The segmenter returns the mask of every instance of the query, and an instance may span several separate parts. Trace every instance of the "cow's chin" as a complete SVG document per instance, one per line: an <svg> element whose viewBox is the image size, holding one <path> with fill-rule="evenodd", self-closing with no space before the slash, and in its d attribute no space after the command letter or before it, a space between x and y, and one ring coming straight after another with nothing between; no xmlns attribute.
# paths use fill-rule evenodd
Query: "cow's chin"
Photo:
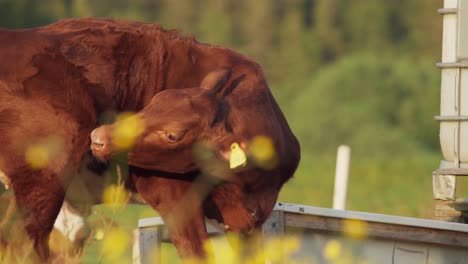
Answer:
<svg viewBox="0 0 468 264"><path fill-rule="evenodd" d="M148 170L152 170L161 171L169 173L184 174L196 171L198 170L194 163L190 161L169 161L171 160L153 162L145 160L139 159L131 154L129 154L128 164L132 166Z"/></svg>
<svg viewBox="0 0 468 264"><path fill-rule="evenodd" d="M104 162L108 162L112 157L112 151L109 147L109 149L100 148L102 149L97 149L92 146L91 149L92 155L97 159L100 161Z"/></svg>

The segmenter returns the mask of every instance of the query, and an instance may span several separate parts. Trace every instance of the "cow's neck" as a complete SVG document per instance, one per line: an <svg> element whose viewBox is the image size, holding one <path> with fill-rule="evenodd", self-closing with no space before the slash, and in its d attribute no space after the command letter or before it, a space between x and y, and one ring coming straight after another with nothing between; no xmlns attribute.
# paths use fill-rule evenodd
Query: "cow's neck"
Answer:
<svg viewBox="0 0 468 264"><path fill-rule="evenodd" d="M226 54L219 52L219 47L202 44L196 42L189 39L178 39L174 40L168 41L165 52L167 57L163 64L164 70L164 84L163 89L176 89L198 87L205 76L211 72L221 67L226 67Z"/></svg>
<svg viewBox="0 0 468 264"><path fill-rule="evenodd" d="M96 97L97 103L103 108L115 108L117 112L124 111L138 111L148 104L154 95L166 89L175 89L190 88L199 86L203 78L212 71L220 67L226 66L224 53L219 52L215 57L213 52L221 48L200 44L190 39L180 38L163 38L153 40L153 42L159 42L158 45L150 46L138 49L129 49L125 54L132 60L128 61L124 59L117 65L117 73L114 77L114 88L110 89L103 86L100 91L110 91L110 93L104 96L108 101L103 101ZM152 38L155 36L147 36L147 38ZM143 67L139 66L138 63L145 66Z"/></svg>
<svg viewBox="0 0 468 264"><path fill-rule="evenodd" d="M158 45L146 47L143 49L128 49L132 52L136 52L138 54L126 54L132 58L132 62L123 61L118 68L123 74L116 74L115 88L112 92L117 91L117 96L109 94L106 98L114 100L107 105L114 106L117 111L138 111L148 104L152 97L156 94L166 89L178 89L198 87L205 76L211 72L222 67L231 67L234 65L230 58L237 57L242 60L245 59L242 55L236 53L231 50L216 46L212 46L198 43L192 39L182 38L161 38L152 41L159 41ZM135 70L135 63L138 63L138 59L146 66Z"/></svg>

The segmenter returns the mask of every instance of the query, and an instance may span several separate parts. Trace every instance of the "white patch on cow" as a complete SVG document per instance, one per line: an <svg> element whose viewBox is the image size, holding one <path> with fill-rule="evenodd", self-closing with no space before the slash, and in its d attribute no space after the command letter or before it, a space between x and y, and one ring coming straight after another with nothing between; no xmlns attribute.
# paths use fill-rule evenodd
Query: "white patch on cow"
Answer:
<svg viewBox="0 0 468 264"><path fill-rule="evenodd" d="M5 173L0 170L0 181L4 186L6 190L7 188L7 191L10 187L10 183L11 185L10 179Z"/></svg>
<svg viewBox="0 0 468 264"><path fill-rule="evenodd" d="M72 242L73 242L77 239L77 235L80 230L85 227L85 223L83 218L76 212L68 202L64 201L60 211L58 215L54 224L54 228L55 228L59 231L67 238Z"/></svg>

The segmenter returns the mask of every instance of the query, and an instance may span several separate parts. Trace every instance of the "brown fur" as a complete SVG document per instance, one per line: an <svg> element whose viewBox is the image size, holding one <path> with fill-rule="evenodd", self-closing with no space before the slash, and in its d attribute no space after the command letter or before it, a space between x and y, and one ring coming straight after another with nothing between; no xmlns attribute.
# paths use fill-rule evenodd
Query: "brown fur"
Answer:
<svg viewBox="0 0 468 264"><path fill-rule="evenodd" d="M214 218L223 223L232 231L248 233L261 226L270 214L282 186L293 174L299 161L299 145L289 128L271 94L260 70L255 64L238 68L237 64L224 64L222 68L214 69L204 77L199 86L185 89L168 89L157 94L145 108L136 114L143 121L146 127L129 153L129 164L133 165L131 183L142 197L160 213L170 230L172 240L182 256L203 256L202 243L207 236L204 224L204 216ZM113 153L113 132L118 123L99 127L92 132L93 154L102 159L108 159ZM265 136L272 141L276 154L271 160L272 165L267 166L253 156L254 151L249 151L251 143L256 136ZM246 167L231 169L227 168L232 143L237 143L249 157Z"/></svg>
<svg viewBox="0 0 468 264"><path fill-rule="evenodd" d="M229 101L232 115L231 134L251 137L262 131L273 131L275 143L282 153L288 153L284 158L288 166L278 171L275 177L265 176L259 171L252 173L253 178L261 179L259 186L273 186L264 190L260 199L251 193L258 180L247 180L241 189L225 186L212 192L212 207L225 208L224 221L239 229L244 229L245 225L236 220L237 208L242 211L246 208L243 204L264 207L262 218L250 226L257 226L269 214L281 186L293 174L299 159L298 145L269 90L259 66L248 58L225 48L197 43L194 39L179 37L175 31L167 31L154 24L91 19L68 19L47 26L24 30L0 30L0 108L0 143L3 147L0 157L0 170L10 177L17 203L23 214L27 232L33 240L36 251L42 260L48 259L47 240L63 199L65 190L70 179L79 169L90 144L89 134L98 124L98 120L105 111L139 111L149 104L155 94L167 89L198 87L205 76L218 68L228 68L232 71L228 84L221 92ZM136 188L144 198L161 212L166 212L179 201L186 189L193 185L185 181L156 177L159 173L152 171L152 177L137 175L141 172L135 169L131 174ZM172 237L182 254L202 254L200 247L192 245L195 240L203 240L206 236L201 218L203 211L194 198L194 228L172 228ZM29 145L43 141L51 136L59 139L61 149L47 166L41 169L33 169L27 164L24 153ZM165 205L158 205L159 199L156 190ZM265 125L253 126L260 120L268 120L260 123ZM225 195L223 190L234 195Z"/></svg>

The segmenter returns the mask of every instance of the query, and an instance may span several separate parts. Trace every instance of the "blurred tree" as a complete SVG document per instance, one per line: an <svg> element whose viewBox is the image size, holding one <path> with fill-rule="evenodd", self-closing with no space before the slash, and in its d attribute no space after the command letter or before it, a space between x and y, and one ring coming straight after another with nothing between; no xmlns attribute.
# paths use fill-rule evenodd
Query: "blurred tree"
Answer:
<svg viewBox="0 0 468 264"><path fill-rule="evenodd" d="M54 7L55 1L47 1L44 5L40 2L33 0L20 0L14 1L4 0L0 0L0 26L10 28L24 28L47 24L53 22L56 16L55 12L47 12L46 8ZM56 7L53 11L57 11Z"/></svg>
<svg viewBox="0 0 468 264"><path fill-rule="evenodd" d="M73 16L73 12L74 0L63 0L64 12L65 17L69 17Z"/></svg>
<svg viewBox="0 0 468 264"><path fill-rule="evenodd" d="M230 46L232 42L232 27L231 18L225 14L229 14L229 6L227 0L204 0L200 2L202 2L205 8L200 9L199 17L199 21L197 29L197 38L205 42L215 44L217 45Z"/></svg>
<svg viewBox="0 0 468 264"><path fill-rule="evenodd" d="M200 41L227 46L241 51L261 63L272 82L288 86L294 91L300 87L299 83L306 80L320 67L350 53L363 50L371 50L382 53L403 52L418 60L425 56L437 56L440 52L441 20L435 11L439 4L438 0L419 1L415 0L402 1L366 0L295 0L287 1L277 0L271 1L223 0L179 1L161 0L103 0L99 1L83 0L46 0L39 2L32 0L0 0L0 25L8 28L28 27L46 24L64 17L76 16L95 17L111 17L163 23L165 27L178 29L188 34L194 34Z"/></svg>
<svg viewBox="0 0 468 264"><path fill-rule="evenodd" d="M400 0L398 1L390 1L399 15L398 18L394 18L393 21L404 25L400 32L394 32L394 35L403 34L399 36L403 45L400 47L413 57L424 56L428 56L434 58L440 57L441 51L442 21L442 17L436 13L436 10L441 7L443 1L437 0L427 0L423 1L415 0Z"/></svg>
<svg viewBox="0 0 468 264"><path fill-rule="evenodd" d="M392 10L388 8L388 1L382 0L376 0L372 1L364 0L347 0L341 2L340 9L340 26L343 30L343 40L346 44L346 51L367 50L372 49L377 51L381 49L389 48L394 45L390 36L390 29L392 26L389 18Z"/></svg>
<svg viewBox="0 0 468 264"><path fill-rule="evenodd" d="M241 20L241 34L244 39L241 44L240 49L250 56L264 64L267 68L266 61L269 54L265 53L265 50L272 50L274 34L277 30L277 22L275 21L276 17L274 15L274 1L264 0L251 1L243 0L242 1L243 12L238 15L241 15L235 19ZM272 52L270 56L275 54Z"/></svg>
<svg viewBox="0 0 468 264"><path fill-rule="evenodd" d="M273 77L274 78L281 81L295 79L306 75L304 74L310 69L309 62L305 57L304 40L304 21L302 17L300 2L299 0L291 0L284 4L284 14L281 19L280 23L277 23L277 39L275 56L272 56L269 65L276 63L276 71Z"/></svg>
<svg viewBox="0 0 468 264"><path fill-rule="evenodd" d="M197 31L197 27L200 16L199 16L201 7L198 2L194 1L181 1L161 0L159 14L155 22L161 23L167 27L180 30L188 34L195 35Z"/></svg>
<svg viewBox="0 0 468 264"><path fill-rule="evenodd" d="M317 151L321 153L327 150L333 152L338 145L344 143L352 145L356 151L368 152L373 151L379 155L391 155L423 146L428 149L438 150L437 125L432 118L434 111L438 106L438 90L439 80L436 68L413 63L405 58L394 59L370 53L364 53L346 57L335 64L329 66L320 71L296 100L290 114L290 120L306 151Z"/></svg>

